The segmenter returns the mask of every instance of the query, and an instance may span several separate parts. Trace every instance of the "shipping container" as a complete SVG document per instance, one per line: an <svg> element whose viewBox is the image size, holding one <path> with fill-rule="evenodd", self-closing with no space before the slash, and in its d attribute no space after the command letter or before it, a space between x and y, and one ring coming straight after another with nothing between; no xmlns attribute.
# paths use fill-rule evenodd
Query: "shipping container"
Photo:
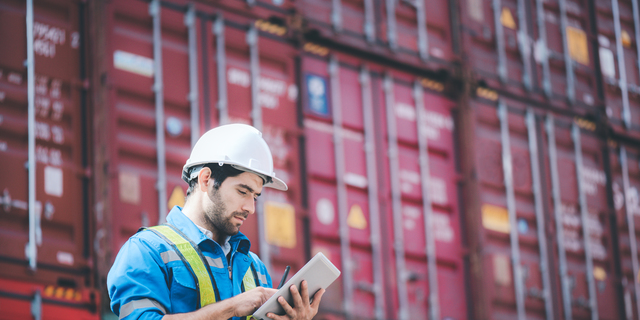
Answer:
<svg viewBox="0 0 640 320"><path fill-rule="evenodd" d="M600 66L603 82L605 99L606 113L609 119L609 123L616 134L632 137L636 139L640 138L640 53L638 45L640 34L640 19L638 13L638 4L634 1L603 0L596 1Z"/></svg>
<svg viewBox="0 0 640 320"><path fill-rule="evenodd" d="M466 69L473 73L474 81L499 91L504 95L528 100L542 108L553 108L582 114L595 113L602 102L597 94L599 74L595 67L597 57L594 46L593 16L592 1L582 0L522 1L524 0L496 1L469 0L460 2L461 28L460 37Z"/></svg>
<svg viewBox="0 0 640 320"><path fill-rule="evenodd" d="M609 145L612 187L611 187L613 204L616 215L616 228L618 232L618 241L619 247L621 275L620 283L622 287L623 300L620 302L624 304L627 319L638 319L640 314L640 294L640 284L638 280L639 267L638 260L638 230L639 199L638 189L640 185L640 149L638 145L617 143L612 141Z"/></svg>
<svg viewBox="0 0 640 320"><path fill-rule="evenodd" d="M329 59L316 56L304 56L302 62L304 123L305 129L308 188L312 251L321 251L343 266L338 286L332 286L324 305L333 312L353 317L369 319L446 318L461 319L467 316L459 214L458 210L453 138L452 101L436 91L443 91L442 84L382 67L351 56L332 54ZM425 90L423 83L435 90Z"/></svg>
<svg viewBox="0 0 640 320"><path fill-rule="evenodd" d="M272 150L276 174L290 186L287 192L265 188L256 212L242 227L276 283L288 264L294 273L316 252L323 252L343 273L323 298L317 319L637 319L640 309L635 210L640 171L639 125L634 113L638 91L636 2L627 0L479 1L260 1L116 0L107 1L37 0L32 18L24 1L0 1L0 48L16 48L0 52L0 165L0 319L111 318L105 278L122 244L141 227L162 223L173 206L183 204L187 186L180 173L195 141L208 129L227 123L249 123L260 129Z"/></svg>
<svg viewBox="0 0 640 320"><path fill-rule="evenodd" d="M301 26L291 26L300 30L305 38L311 41L323 42L359 52L363 55L378 56L423 69L434 71L454 72L458 57L455 31L457 26L456 13L447 0L429 1L422 0L410 1L399 1L387 0L383 1L363 0L353 1L306 0L296 1L295 8Z"/></svg>
<svg viewBox="0 0 640 320"><path fill-rule="evenodd" d="M28 5L25 1L1 1L0 6L0 88L0 202L0 281L2 305L12 305L10 309L3 307L2 317L6 319L28 318L31 313L74 312L84 319L96 318L96 303L83 294L94 288L92 252L90 240L92 220L89 214L89 140L86 135L88 114L85 82L85 52L82 38L85 25L85 7L80 1L66 0L51 0ZM72 302L50 303L50 288L55 288L72 294Z"/></svg>
<svg viewBox="0 0 640 320"><path fill-rule="evenodd" d="M467 157L464 161L466 213L469 222L473 285L476 319L570 318L577 319L599 318L604 319L621 319L616 272L616 259L609 207L603 150L605 141L594 132L595 124L584 119L565 117L534 108L527 103L493 95L493 100L474 98L466 109L461 110L463 127L461 137L471 140L464 143ZM468 172L477 172L477 178L467 176ZM472 229L475 225L483 227L477 230Z"/></svg>

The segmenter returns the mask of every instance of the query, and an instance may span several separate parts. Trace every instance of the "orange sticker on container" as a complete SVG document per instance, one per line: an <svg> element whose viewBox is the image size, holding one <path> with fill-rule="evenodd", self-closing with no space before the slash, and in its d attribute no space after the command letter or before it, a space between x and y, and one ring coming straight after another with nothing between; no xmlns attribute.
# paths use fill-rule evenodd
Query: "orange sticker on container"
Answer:
<svg viewBox="0 0 640 320"><path fill-rule="evenodd" d="M292 205L285 203L278 203L269 201L264 204L266 239L269 244L287 248L294 248L296 245L295 209Z"/></svg>
<svg viewBox="0 0 640 320"><path fill-rule="evenodd" d="M173 190L169 199L167 209L168 207L170 211L174 206L178 206L183 207L185 202L185 194L181 186L176 186Z"/></svg>
<svg viewBox="0 0 640 320"><path fill-rule="evenodd" d="M621 41L623 46L627 48L628 48L631 46L632 42L631 38L629 34L626 30L622 30L621 33Z"/></svg>
<svg viewBox="0 0 640 320"><path fill-rule="evenodd" d="M502 10L500 19L503 26L514 30L517 28L515 21L511 12L508 8L504 7Z"/></svg>
<svg viewBox="0 0 640 320"><path fill-rule="evenodd" d="M505 233L509 233L510 231L509 216L508 212L505 208L492 205L486 204L482 206L482 223L484 227L489 230Z"/></svg>
<svg viewBox="0 0 640 320"><path fill-rule="evenodd" d="M582 30L574 27L568 26L566 29L567 39L567 43L570 57L577 62L585 65L589 65L589 57L586 33Z"/></svg>
<svg viewBox="0 0 640 320"><path fill-rule="evenodd" d="M357 229L365 229L367 226L367 222L363 212L360 206L356 204L352 206L349 212L347 220L347 225L350 227Z"/></svg>
<svg viewBox="0 0 640 320"><path fill-rule="evenodd" d="M593 274L595 279L598 281L605 281L607 277L607 274L603 267L595 266L593 270Z"/></svg>

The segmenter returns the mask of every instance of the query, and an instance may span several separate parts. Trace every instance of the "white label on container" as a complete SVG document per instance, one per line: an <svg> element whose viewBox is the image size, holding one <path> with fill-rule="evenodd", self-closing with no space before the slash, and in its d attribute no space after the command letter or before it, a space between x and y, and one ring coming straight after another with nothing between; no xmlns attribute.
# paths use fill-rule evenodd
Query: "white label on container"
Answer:
<svg viewBox="0 0 640 320"><path fill-rule="evenodd" d="M38 95L47 95L48 93L48 77L40 75L36 77L35 84L35 93Z"/></svg>
<svg viewBox="0 0 640 320"><path fill-rule="evenodd" d="M249 73L243 70L232 68L230 68L227 73L227 82L230 84L236 85L247 88L251 85L251 81Z"/></svg>
<svg viewBox="0 0 640 320"><path fill-rule="evenodd" d="M290 84L287 91L288 91L288 98L290 101L294 101L297 99L298 95L298 89L296 85L294 84Z"/></svg>
<svg viewBox="0 0 640 320"><path fill-rule="evenodd" d="M429 191L431 198L432 203L444 205L448 203L447 190L445 181L441 179L431 176L429 183Z"/></svg>
<svg viewBox="0 0 640 320"><path fill-rule="evenodd" d="M63 173L61 168L47 166L44 170L45 189L45 193L52 196L61 197L63 194Z"/></svg>
<svg viewBox="0 0 640 320"><path fill-rule="evenodd" d="M58 263L71 266L74 264L74 258L72 254L68 252L58 251L56 255L56 256Z"/></svg>
<svg viewBox="0 0 640 320"><path fill-rule="evenodd" d="M8 149L8 145L7 142L3 141L0 141L0 151L6 151Z"/></svg>
<svg viewBox="0 0 640 320"><path fill-rule="evenodd" d="M344 179L345 183L355 187L364 188L367 186L368 181L366 177L358 174L348 172L347 174L346 172Z"/></svg>
<svg viewBox="0 0 640 320"><path fill-rule="evenodd" d="M258 95L258 101L260 106L264 108L272 109L276 109L279 105L279 101L277 97L273 95L268 93L260 92Z"/></svg>
<svg viewBox="0 0 640 320"><path fill-rule="evenodd" d="M442 49L435 47L433 47L430 51L433 56L440 58L444 58L444 53Z"/></svg>
<svg viewBox="0 0 640 320"><path fill-rule="evenodd" d="M260 77L259 82L259 88L261 91L276 95L277 96L281 96L285 94L287 86L285 82L281 80L270 78L264 77Z"/></svg>
<svg viewBox="0 0 640 320"><path fill-rule="evenodd" d="M415 229L417 223L416 220L420 218L422 216L421 209L413 206L404 206L402 209L403 220L403 224L404 228L408 230L412 230Z"/></svg>
<svg viewBox="0 0 640 320"><path fill-rule="evenodd" d="M148 77L152 77L154 73L154 60L150 58L127 52L118 50L114 51L114 67L118 69L126 71L140 75Z"/></svg>
<svg viewBox="0 0 640 320"><path fill-rule="evenodd" d="M10 73L7 78L8 82L13 83L19 85L22 83L22 75L17 73Z"/></svg>
<svg viewBox="0 0 640 320"><path fill-rule="evenodd" d="M119 194L120 200L126 203L135 204L140 204L140 179L138 175L132 173L126 172L119 172Z"/></svg>
<svg viewBox="0 0 640 320"><path fill-rule="evenodd" d="M598 41L601 47L610 47L610 42L609 38L604 35L598 35Z"/></svg>
<svg viewBox="0 0 640 320"><path fill-rule="evenodd" d="M583 182L583 186L582 184L584 190L587 195L596 195L598 192L598 186L604 186L606 183L606 177L604 171L603 171L585 166L583 166L582 174Z"/></svg>
<svg viewBox="0 0 640 320"><path fill-rule="evenodd" d="M4 101L6 97L6 93L4 91L0 91L0 102L3 102Z"/></svg>
<svg viewBox="0 0 640 320"><path fill-rule="evenodd" d="M395 113L398 118L410 121L416 121L416 113L415 108L411 105L404 103L396 103L395 108Z"/></svg>
<svg viewBox="0 0 640 320"><path fill-rule="evenodd" d="M316 203L316 214L318 219L322 224L329 225L334 221L335 215L334 207L332 202L329 199L323 198Z"/></svg>
<svg viewBox="0 0 640 320"><path fill-rule="evenodd" d="M615 79L616 74L615 65L615 61L614 56L612 50L600 46L599 51L601 66L601 70L602 74L606 77Z"/></svg>
<svg viewBox="0 0 640 320"><path fill-rule="evenodd" d="M448 215L439 213L433 213L433 229L435 240L442 242L446 242L449 243L453 241L454 237L454 232L451 226L450 218Z"/></svg>

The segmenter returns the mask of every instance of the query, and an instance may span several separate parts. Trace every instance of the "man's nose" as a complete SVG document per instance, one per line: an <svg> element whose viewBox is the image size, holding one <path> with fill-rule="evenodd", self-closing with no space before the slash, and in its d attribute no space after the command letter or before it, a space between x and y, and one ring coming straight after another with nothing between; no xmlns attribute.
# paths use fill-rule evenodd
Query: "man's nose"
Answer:
<svg viewBox="0 0 640 320"><path fill-rule="evenodd" d="M256 200L255 200L252 198L251 198L243 202L243 204L242 209L250 214L256 213L255 212Z"/></svg>

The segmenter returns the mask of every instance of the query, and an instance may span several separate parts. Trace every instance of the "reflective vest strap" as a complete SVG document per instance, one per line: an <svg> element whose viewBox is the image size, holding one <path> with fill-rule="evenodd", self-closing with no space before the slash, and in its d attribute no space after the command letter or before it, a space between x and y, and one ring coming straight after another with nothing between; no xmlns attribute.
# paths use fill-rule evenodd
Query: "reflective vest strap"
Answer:
<svg viewBox="0 0 640 320"><path fill-rule="evenodd" d="M164 225L147 228L155 233L163 236L164 240L171 244L184 259L182 260L192 269L198 288L200 299L200 308L217 301L216 300L214 289L207 268L196 250L189 241L175 231L171 227Z"/></svg>
<svg viewBox="0 0 640 320"><path fill-rule="evenodd" d="M243 288L244 288L243 292L245 292L255 288L260 285L255 276L255 273L253 263L252 263L243 278Z"/></svg>
<svg viewBox="0 0 640 320"><path fill-rule="evenodd" d="M260 284L257 277L255 273L256 272L253 264L252 262L245 275L243 278L243 288L242 292L246 292L255 288L260 285ZM246 317L246 320L251 320L252 316L251 315Z"/></svg>

